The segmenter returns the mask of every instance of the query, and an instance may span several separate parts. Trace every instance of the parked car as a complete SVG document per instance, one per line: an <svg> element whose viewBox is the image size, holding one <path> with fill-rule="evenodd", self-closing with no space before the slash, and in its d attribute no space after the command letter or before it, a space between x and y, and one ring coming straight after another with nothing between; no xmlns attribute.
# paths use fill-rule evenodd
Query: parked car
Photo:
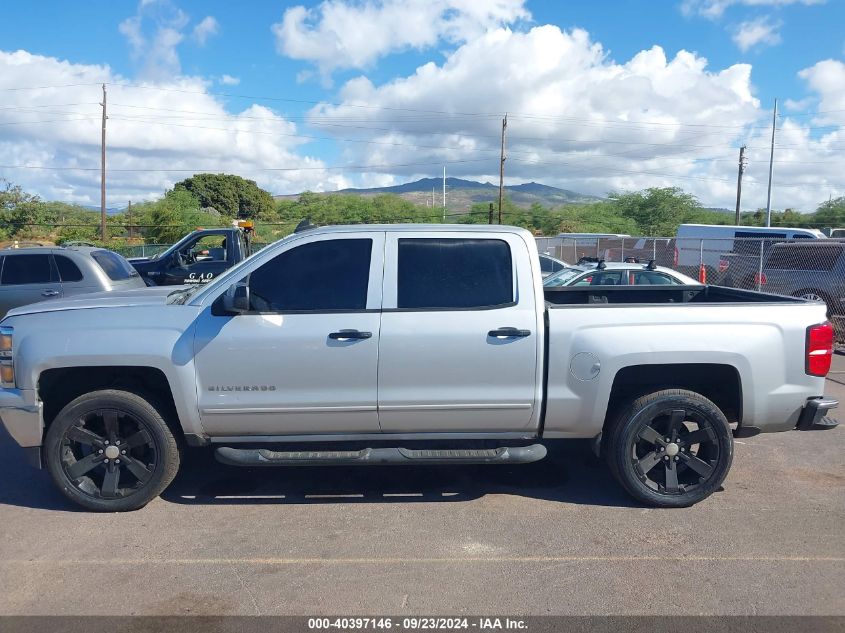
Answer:
<svg viewBox="0 0 845 633"><path fill-rule="evenodd" d="M117 253L98 247L30 247L0 250L0 316L5 315L10 309L46 300L97 292L120 291L146 287L143 280L127 261Z"/></svg>
<svg viewBox="0 0 845 633"><path fill-rule="evenodd" d="M828 316L840 316L845 314L845 258L845 242L832 241L805 243L783 243L774 245L766 258L759 279L761 289L767 292L792 296L826 303Z"/></svg>
<svg viewBox="0 0 845 633"><path fill-rule="evenodd" d="M149 258L132 258L128 260L139 273L147 285L152 286L199 284L207 283L241 261L247 258L251 253L250 239L254 227L251 222L241 222L239 226L213 229L199 229L190 233L166 250Z"/></svg>
<svg viewBox="0 0 845 633"><path fill-rule="evenodd" d="M595 262L582 261L579 265L569 267L545 278L543 283L544 287L581 286L658 285L699 285L698 281L669 268L657 266L652 263L644 264L636 262L614 263L601 261Z"/></svg>
<svg viewBox="0 0 845 633"><path fill-rule="evenodd" d="M180 444L214 447L217 460L233 466L354 465L521 464L543 459L548 438L589 438L623 488L641 502L660 507L688 507L721 488L733 460L733 436L832 426L823 415L839 402L822 396L832 357L833 331L823 306L788 297L711 286L543 287L535 241L529 232L515 227L460 225L355 225L311 229L278 241L204 286L138 294L137 301L103 296L40 303L11 311L0 324L0 419L34 465L46 467L60 491L83 508L122 512L141 507L167 488L180 467Z"/></svg>
<svg viewBox="0 0 845 633"><path fill-rule="evenodd" d="M754 274L759 271L760 257L766 255L773 244L782 241L800 239L827 239L820 230L799 228L690 224L680 224L675 241L674 267L688 275L698 277L700 265L704 265L707 283L751 289Z"/></svg>
<svg viewBox="0 0 845 633"><path fill-rule="evenodd" d="M541 274L544 278L568 266L567 263L547 254L541 253L539 254Z"/></svg>

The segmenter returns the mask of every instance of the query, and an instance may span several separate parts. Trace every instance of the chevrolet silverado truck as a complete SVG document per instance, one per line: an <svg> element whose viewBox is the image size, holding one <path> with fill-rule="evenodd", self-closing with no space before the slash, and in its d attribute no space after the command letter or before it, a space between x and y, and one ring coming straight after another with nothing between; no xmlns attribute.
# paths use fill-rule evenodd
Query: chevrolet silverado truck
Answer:
<svg viewBox="0 0 845 633"><path fill-rule="evenodd" d="M188 234L165 251L150 258L130 258L129 262L141 276L147 286L205 284L246 258L251 254L251 236L254 229L253 222L241 221L235 226L226 228L198 229Z"/></svg>
<svg viewBox="0 0 845 633"><path fill-rule="evenodd" d="M40 303L12 310L0 324L0 419L35 467L45 467L66 497L91 511L137 510L162 492L176 475L184 448L210 446L219 461L233 466L506 464L531 463L546 456L545 439L587 437L623 488L642 503L664 507L686 507L707 497L723 483L733 460L733 437L836 425L825 413L839 403L823 396L834 336L823 303L705 285L543 288L536 241L525 229L496 226L359 225L303 229L266 248L206 285L179 289L151 288Z"/></svg>

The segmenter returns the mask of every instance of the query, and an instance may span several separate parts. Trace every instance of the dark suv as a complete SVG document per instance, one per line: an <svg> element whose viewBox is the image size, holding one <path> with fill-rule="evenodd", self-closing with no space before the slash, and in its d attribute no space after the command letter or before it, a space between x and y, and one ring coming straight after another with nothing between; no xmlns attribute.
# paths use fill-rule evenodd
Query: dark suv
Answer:
<svg viewBox="0 0 845 633"><path fill-rule="evenodd" d="M809 242L793 243L780 243L773 245L765 260L760 277L760 291L786 295L826 302L829 316L844 315L843 302L845 298L845 242L839 241L814 240Z"/></svg>
<svg viewBox="0 0 845 633"><path fill-rule="evenodd" d="M123 257L111 251L95 247L33 247L0 250L0 317L4 316L10 309L52 298L65 297L94 292L124 290L147 287L139 275Z"/></svg>

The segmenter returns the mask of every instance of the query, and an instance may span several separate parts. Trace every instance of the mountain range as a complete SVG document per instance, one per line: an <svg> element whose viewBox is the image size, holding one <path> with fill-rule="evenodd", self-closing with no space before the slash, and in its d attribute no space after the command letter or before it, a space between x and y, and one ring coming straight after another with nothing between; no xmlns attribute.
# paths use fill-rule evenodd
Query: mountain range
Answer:
<svg viewBox="0 0 845 633"><path fill-rule="evenodd" d="M576 204L594 202L602 198L534 182L505 186L506 194L515 205L526 209L536 202L546 207L557 207L568 204ZM421 206L443 207L443 178L424 178L416 181L393 186L372 188L350 188L326 193L321 195L341 194L367 196L394 194ZM469 211L473 204L498 201L498 186L488 182L484 183L475 181L449 177L446 181L446 205L450 211L463 212ZM275 199L296 199L300 194L292 195L275 195Z"/></svg>

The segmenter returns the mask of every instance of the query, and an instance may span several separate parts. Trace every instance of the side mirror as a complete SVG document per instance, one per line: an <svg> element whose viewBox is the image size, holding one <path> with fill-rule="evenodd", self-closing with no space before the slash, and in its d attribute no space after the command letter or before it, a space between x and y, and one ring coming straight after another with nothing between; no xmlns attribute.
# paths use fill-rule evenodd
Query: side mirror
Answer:
<svg viewBox="0 0 845 633"><path fill-rule="evenodd" d="M250 300L249 287L246 282L239 282L230 286L223 296L223 305L225 310L230 313L239 314L250 311Z"/></svg>

